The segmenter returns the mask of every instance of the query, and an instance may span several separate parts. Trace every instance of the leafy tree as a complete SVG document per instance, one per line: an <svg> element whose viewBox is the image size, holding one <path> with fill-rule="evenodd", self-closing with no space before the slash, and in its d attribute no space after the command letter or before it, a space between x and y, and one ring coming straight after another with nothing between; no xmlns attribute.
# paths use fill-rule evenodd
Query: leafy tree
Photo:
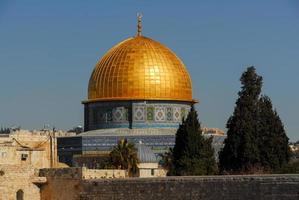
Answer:
<svg viewBox="0 0 299 200"><path fill-rule="evenodd" d="M260 111L259 118L259 144L261 165L266 169L264 170L272 171L276 171L280 169L288 163L290 156L290 150L288 144L288 137L287 137L282 123L280 118L277 113L273 108L272 103L269 97L264 96L259 99L259 113Z"/></svg>
<svg viewBox="0 0 299 200"><path fill-rule="evenodd" d="M200 125L197 114L193 106L192 106L186 120L183 120L182 124L179 127L176 134L175 145L173 149L172 164L169 174L172 175L206 175L215 174L217 171L217 167L214 155L214 151L211 144L212 142L212 137L206 138L202 135Z"/></svg>
<svg viewBox="0 0 299 200"><path fill-rule="evenodd" d="M236 102L236 106L233 115L229 119L227 123L227 137L224 142L225 144L224 148L220 151L219 156L219 165L221 171L235 171L233 172L242 171L248 171L256 168L259 164L260 159L257 141L258 125L257 127L258 113L258 109L259 97L261 92L262 84L262 77L257 75L254 67L249 67L242 75L240 79L242 86L241 90L239 93L239 97Z"/></svg>
<svg viewBox="0 0 299 200"><path fill-rule="evenodd" d="M127 141L127 139L123 139L119 141L116 147L111 151L109 156L111 165L119 169L124 169L128 170L130 176L137 172L137 165L139 162L137 154L137 150L134 145L134 144Z"/></svg>

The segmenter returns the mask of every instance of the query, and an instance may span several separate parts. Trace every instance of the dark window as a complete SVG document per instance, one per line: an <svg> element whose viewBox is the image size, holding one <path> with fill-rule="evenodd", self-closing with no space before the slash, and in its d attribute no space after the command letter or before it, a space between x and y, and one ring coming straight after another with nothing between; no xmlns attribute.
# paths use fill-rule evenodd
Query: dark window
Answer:
<svg viewBox="0 0 299 200"><path fill-rule="evenodd" d="M24 194L23 189L22 191L21 189L17 191L16 195L16 199L19 200L24 200Z"/></svg>
<svg viewBox="0 0 299 200"><path fill-rule="evenodd" d="M21 159L22 161L26 161L28 156L28 154L21 154Z"/></svg>
<svg viewBox="0 0 299 200"><path fill-rule="evenodd" d="M151 169L151 175L154 176L154 169Z"/></svg>

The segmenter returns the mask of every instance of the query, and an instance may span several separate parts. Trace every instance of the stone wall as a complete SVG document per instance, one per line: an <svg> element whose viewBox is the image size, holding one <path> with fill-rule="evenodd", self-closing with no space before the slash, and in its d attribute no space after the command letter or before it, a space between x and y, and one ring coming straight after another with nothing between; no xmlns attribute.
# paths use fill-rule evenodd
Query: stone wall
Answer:
<svg viewBox="0 0 299 200"><path fill-rule="evenodd" d="M44 169L40 169L39 172L39 176L42 177L52 178L69 179L82 179L82 168L46 168Z"/></svg>
<svg viewBox="0 0 299 200"><path fill-rule="evenodd" d="M82 177L84 179L91 179L108 178L125 178L127 175L126 170L108 169L109 170L102 169L104 170L93 169L89 169L83 168L83 172Z"/></svg>
<svg viewBox="0 0 299 200"><path fill-rule="evenodd" d="M73 200L80 199L80 195L83 190L82 187L85 180L89 180L111 178L123 178L127 175L125 170L96 170L84 168L63 168L59 169L51 168L46 169L41 169L38 176L46 177L48 183L41 185L41 200Z"/></svg>
<svg viewBox="0 0 299 200"><path fill-rule="evenodd" d="M52 200L59 200L64 198L67 193L71 196L67 199L94 200L105 200L116 199L120 200L135 199L145 200L152 199L163 199L167 200L180 199L222 200L246 199L247 200L292 200L299 199L299 175L266 175L244 176L220 176L186 177L149 178L104 179L92 180L85 180L77 181L69 179L54 180L41 188L42 199L50 199L45 197L45 195L50 187L51 189Z"/></svg>
<svg viewBox="0 0 299 200"><path fill-rule="evenodd" d="M51 168L41 169L38 176L43 177L59 179L74 179L78 180L89 179L113 178L125 178L127 175L126 170L108 169L101 169L103 170L95 169L88 169L84 167L80 168Z"/></svg>
<svg viewBox="0 0 299 200"><path fill-rule="evenodd" d="M80 199L79 194L82 189L80 188L81 184L81 180L80 179L70 178L55 178L47 177L47 183L41 186L40 189L41 193L40 194L42 200L73 200ZM34 199L29 199L32 200L36 200ZM38 200L40 199L35 199Z"/></svg>
<svg viewBox="0 0 299 200"><path fill-rule="evenodd" d="M38 186L34 184L34 183L38 184L44 182L45 180L41 178L37 178L36 176L36 172L32 167L28 166L5 165L0 165L0 200L14 200L16 199L16 195L18 191L22 191L23 193L24 200L39 200L40 198L40 190Z"/></svg>

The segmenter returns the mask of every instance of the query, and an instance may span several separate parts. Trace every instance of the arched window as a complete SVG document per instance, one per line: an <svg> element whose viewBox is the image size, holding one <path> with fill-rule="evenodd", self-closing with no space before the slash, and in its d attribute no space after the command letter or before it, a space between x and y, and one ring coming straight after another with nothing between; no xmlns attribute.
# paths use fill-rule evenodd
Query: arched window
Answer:
<svg viewBox="0 0 299 200"><path fill-rule="evenodd" d="M23 189L22 191L21 189L17 191L16 196L16 200L24 200L24 194Z"/></svg>

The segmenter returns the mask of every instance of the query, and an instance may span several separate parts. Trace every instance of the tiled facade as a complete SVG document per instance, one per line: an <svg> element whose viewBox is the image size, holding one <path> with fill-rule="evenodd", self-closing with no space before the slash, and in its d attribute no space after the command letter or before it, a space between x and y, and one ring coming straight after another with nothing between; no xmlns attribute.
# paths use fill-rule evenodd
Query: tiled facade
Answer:
<svg viewBox="0 0 299 200"><path fill-rule="evenodd" d="M185 119L191 107L192 102L172 101L151 100L149 101L101 101L85 103L85 110L85 132L75 137L62 138L58 139L58 152L60 161L72 165L72 156L75 154L96 154L102 152L109 152L117 143L121 139L126 138L133 143L137 143L141 141L152 148L156 154L167 151L169 148L174 146L175 138L175 133L184 117Z"/></svg>
<svg viewBox="0 0 299 200"><path fill-rule="evenodd" d="M85 131L106 128L164 128L176 128L181 122L183 118L187 116L189 110L191 105L189 102L169 101L120 101L116 102L97 102L85 104Z"/></svg>

